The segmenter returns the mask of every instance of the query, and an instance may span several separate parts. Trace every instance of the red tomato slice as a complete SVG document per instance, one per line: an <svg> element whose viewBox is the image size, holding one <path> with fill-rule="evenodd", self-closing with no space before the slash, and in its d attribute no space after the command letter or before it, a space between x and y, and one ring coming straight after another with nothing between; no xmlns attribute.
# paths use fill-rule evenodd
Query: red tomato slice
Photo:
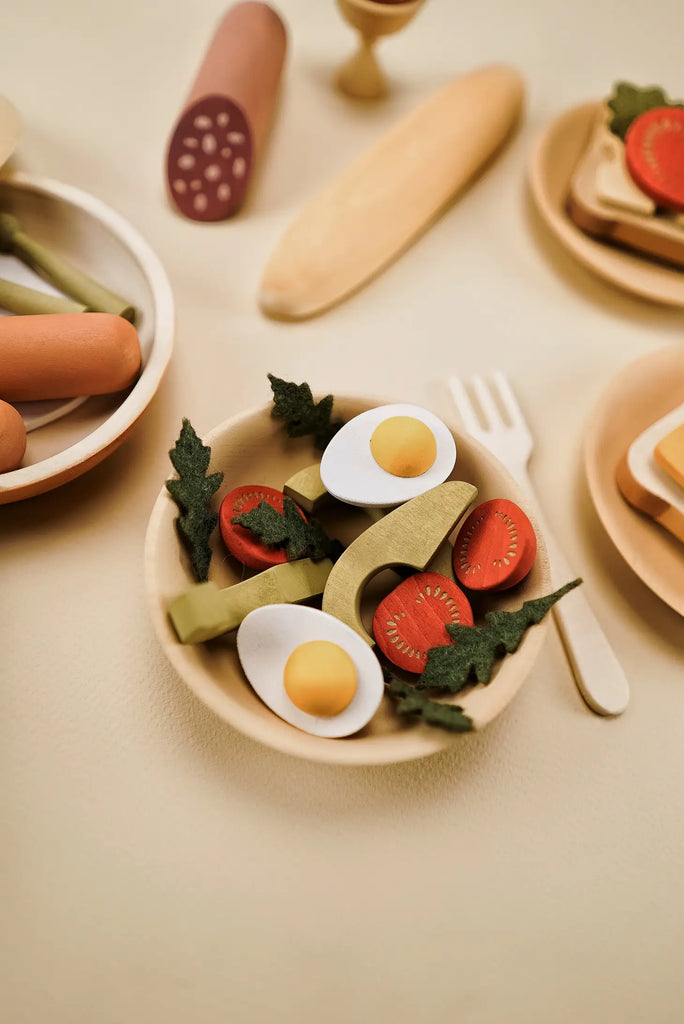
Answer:
<svg viewBox="0 0 684 1024"><path fill-rule="evenodd" d="M288 561L286 550L269 546L260 542L251 531L231 522L234 517L250 511L258 506L261 501L265 501L279 512L283 511L284 494L280 491L263 485L247 485L233 490L224 498L220 508L219 523L223 540L230 553L245 566L259 570L263 570ZM306 518L300 508L301 517Z"/></svg>
<svg viewBox="0 0 684 1024"><path fill-rule="evenodd" d="M379 604L373 619L373 634L378 647L393 664L409 672L422 673L425 667L428 649L446 645L453 643L445 627L451 623L473 625L473 615L468 600L456 583L441 574L427 572L414 575L402 582Z"/></svg>
<svg viewBox="0 0 684 1024"><path fill-rule="evenodd" d="M625 154L628 170L638 187L658 204L676 212L684 212L684 108L660 107L646 112L634 119L627 132L625 142Z"/></svg>
<svg viewBox="0 0 684 1024"><path fill-rule="evenodd" d="M536 554L537 544L533 527L525 513L514 503L506 499L492 499L477 506L466 519L454 543L453 556L455 574L461 584L472 590L501 590L509 588L520 582L531 570Z"/></svg>

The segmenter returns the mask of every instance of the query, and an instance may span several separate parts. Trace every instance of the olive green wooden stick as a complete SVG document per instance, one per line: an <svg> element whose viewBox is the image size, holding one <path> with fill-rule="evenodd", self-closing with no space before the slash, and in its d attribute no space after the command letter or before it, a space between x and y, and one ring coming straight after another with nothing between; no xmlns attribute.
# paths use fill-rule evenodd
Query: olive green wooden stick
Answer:
<svg viewBox="0 0 684 1024"><path fill-rule="evenodd" d="M41 314L78 313L88 311L88 307L66 297L53 295L6 280L0 278L0 307L19 315Z"/></svg>
<svg viewBox="0 0 684 1024"><path fill-rule="evenodd" d="M16 217L6 213L0 213L0 252L11 253L43 276L58 288L93 311L104 312L121 316L130 321L134 321L136 311L134 307L124 299L103 286L81 271L71 263L25 233Z"/></svg>

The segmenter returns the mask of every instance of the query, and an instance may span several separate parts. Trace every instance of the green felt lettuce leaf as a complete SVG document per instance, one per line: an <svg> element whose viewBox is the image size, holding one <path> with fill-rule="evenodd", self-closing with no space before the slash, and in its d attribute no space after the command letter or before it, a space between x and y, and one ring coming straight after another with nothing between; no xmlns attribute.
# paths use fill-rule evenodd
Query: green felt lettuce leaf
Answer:
<svg viewBox="0 0 684 1024"><path fill-rule="evenodd" d="M329 558L334 561L339 557L344 549L340 542L330 538L316 520L306 521L293 500L285 496L282 513L262 499L254 509L233 518L231 522L249 530L266 545L286 548L288 559L293 560L309 556L314 561Z"/></svg>
<svg viewBox="0 0 684 1024"><path fill-rule="evenodd" d="M315 448L324 450L332 437L345 422L340 419L332 420L333 396L328 395L315 404L309 384L305 383L299 384L288 382L276 377L272 374L267 374L273 394L273 402L272 417L286 421L288 436L294 438L313 435Z"/></svg>
<svg viewBox="0 0 684 1024"><path fill-rule="evenodd" d="M166 481L166 487L181 511L181 515L176 520L178 532L189 553L193 570L199 582L206 582L212 554L209 544L209 539L218 522L218 515L209 509L209 503L213 495L219 488L223 479L223 473L219 472L206 476L211 456L211 448L202 444L189 420L184 418L181 431L175 446L168 454L179 478Z"/></svg>
<svg viewBox="0 0 684 1024"><path fill-rule="evenodd" d="M461 733L473 731L473 723L460 706L443 703L430 699L424 694L417 691L412 685L386 673L386 690L392 696L399 700L395 710L401 715L414 715L420 717L425 723L448 731Z"/></svg>
<svg viewBox="0 0 684 1024"><path fill-rule="evenodd" d="M668 99L665 93L661 88L653 86L642 89L628 82L622 81L615 84L613 93L608 102L608 106L613 113L609 126L610 130L624 141L628 129L633 121L640 115L652 109L659 107L680 107L684 106L680 101L672 101Z"/></svg>
<svg viewBox="0 0 684 1024"><path fill-rule="evenodd" d="M469 626L450 624L445 627L455 643L450 645L430 649L425 670L415 683L418 690L428 689L458 693L474 679L479 683L488 684L491 680L496 659L516 651L528 627L541 621L556 602L583 581L576 579L550 594L524 603L521 608L513 612L504 611L488 612L485 616L485 626Z"/></svg>

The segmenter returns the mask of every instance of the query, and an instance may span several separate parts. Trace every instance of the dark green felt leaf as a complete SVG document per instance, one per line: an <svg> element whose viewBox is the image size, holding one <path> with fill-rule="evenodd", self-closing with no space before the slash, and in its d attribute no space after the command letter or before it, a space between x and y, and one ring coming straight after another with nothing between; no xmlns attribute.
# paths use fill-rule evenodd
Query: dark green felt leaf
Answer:
<svg viewBox="0 0 684 1024"><path fill-rule="evenodd" d="M613 113L609 126L610 130L624 141L628 129L633 121L640 115L652 109L659 107L682 107L683 103L669 100L661 88L653 86L642 89L630 83L623 81L616 83L613 94L608 101L608 105Z"/></svg>
<svg viewBox="0 0 684 1024"><path fill-rule="evenodd" d="M392 696L398 698L396 709L400 715L417 715L427 724L444 729L448 731L461 733L473 731L473 723L471 718L464 713L462 707L431 700L422 693L416 691L412 685L396 678L390 676L390 681L387 686L387 692Z"/></svg>
<svg viewBox="0 0 684 1024"><path fill-rule="evenodd" d="M265 544L278 547L286 547L288 559L292 560L304 557L320 560L327 557L335 561L344 549L339 541L329 538L317 520L305 521L293 499L284 497L282 513L262 499L254 509L233 518L232 522L249 530Z"/></svg>
<svg viewBox="0 0 684 1024"><path fill-rule="evenodd" d="M551 594L524 603L521 608L513 612L502 611L488 612L485 616L486 626L467 626L452 624L445 626L455 644L430 649L425 670L415 684L419 690L427 689L457 693L466 687L473 678L479 683L488 684L491 680L496 659L517 649L528 627L541 621L555 603L583 581L576 579Z"/></svg>
<svg viewBox="0 0 684 1024"><path fill-rule="evenodd" d="M176 523L179 534L188 551L196 578L201 582L206 582L212 554L209 544L209 539L218 522L218 515L210 510L208 506L213 495L219 488L223 479L223 473L219 472L206 476L211 456L211 448L202 444L189 420L184 418L181 431L175 446L168 454L180 478L166 481L166 487L181 511Z"/></svg>
<svg viewBox="0 0 684 1024"><path fill-rule="evenodd" d="M309 384L305 383L299 384L288 382L276 377L272 374L267 374L273 394L273 402L272 417L286 421L288 436L294 438L313 434L315 447L322 451L344 423L341 419L332 420L333 397L328 395L315 404Z"/></svg>

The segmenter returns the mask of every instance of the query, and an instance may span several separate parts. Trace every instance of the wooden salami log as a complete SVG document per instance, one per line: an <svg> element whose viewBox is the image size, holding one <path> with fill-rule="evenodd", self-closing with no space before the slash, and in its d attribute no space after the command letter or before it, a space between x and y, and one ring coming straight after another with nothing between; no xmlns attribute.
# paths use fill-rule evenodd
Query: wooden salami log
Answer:
<svg viewBox="0 0 684 1024"><path fill-rule="evenodd" d="M217 221L233 215L242 205L273 117L286 50L286 29L279 15L266 3L248 0L230 8L217 28L182 113L172 133L167 155L167 178L172 201L186 217L200 221Z"/></svg>
<svg viewBox="0 0 684 1024"><path fill-rule="evenodd" d="M17 402L64 398L112 393L125 389L135 381L141 366L141 350L137 332L131 323L119 316L107 313L67 313L0 317L0 398L10 402Z"/></svg>

